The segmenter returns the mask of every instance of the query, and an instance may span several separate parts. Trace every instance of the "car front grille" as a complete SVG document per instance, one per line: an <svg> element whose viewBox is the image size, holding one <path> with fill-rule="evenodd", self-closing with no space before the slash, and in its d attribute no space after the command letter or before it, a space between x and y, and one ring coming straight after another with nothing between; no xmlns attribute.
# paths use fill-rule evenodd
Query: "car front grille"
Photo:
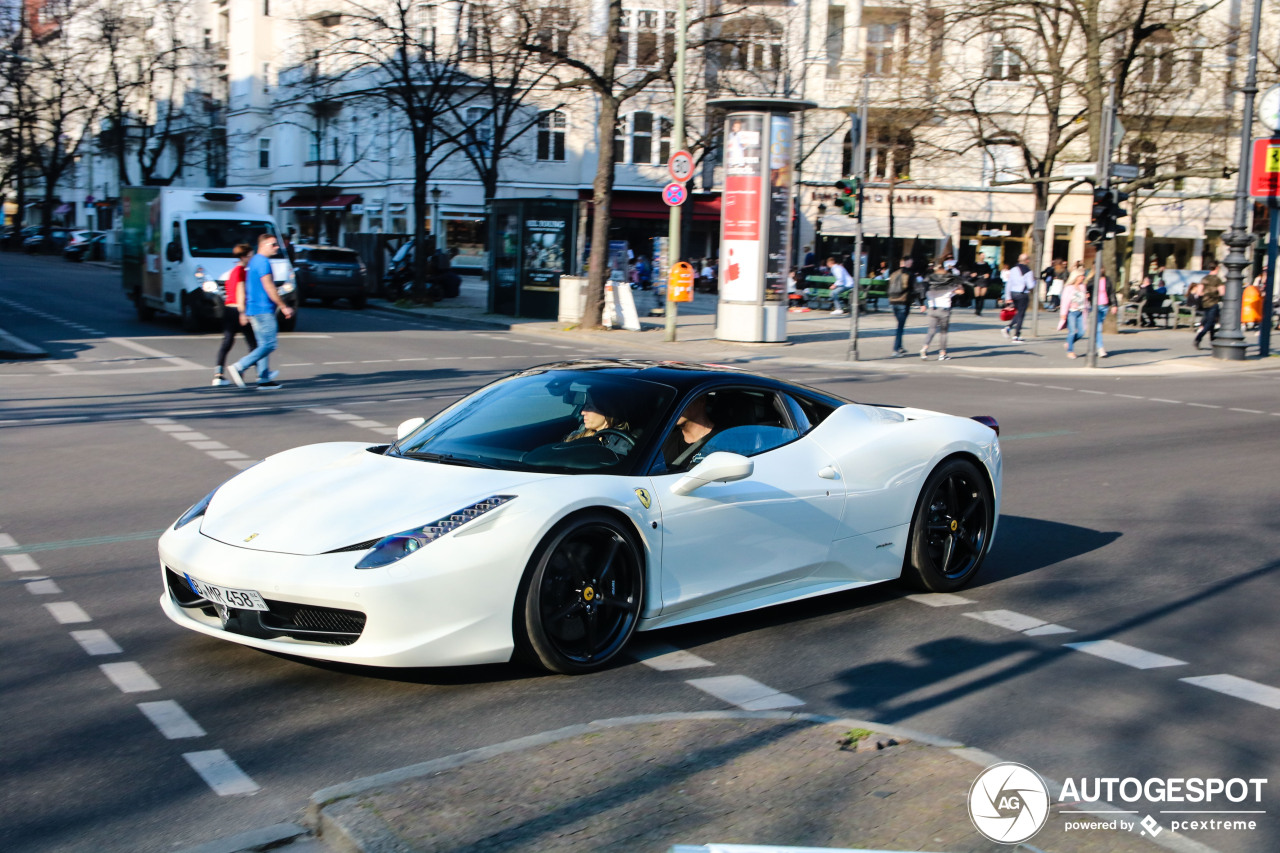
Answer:
<svg viewBox="0 0 1280 853"><path fill-rule="evenodd" d="M367 619L366 614L358 611L301 604L263 598L269 609L267 612L229 608L223 626L229 632L267 639L283 637L332 645L351 645L362 635ZM206 616L220 616L218 608L192 590L182 575L166 566L166 582L171 597L181 608L200 609Z"/></svg>

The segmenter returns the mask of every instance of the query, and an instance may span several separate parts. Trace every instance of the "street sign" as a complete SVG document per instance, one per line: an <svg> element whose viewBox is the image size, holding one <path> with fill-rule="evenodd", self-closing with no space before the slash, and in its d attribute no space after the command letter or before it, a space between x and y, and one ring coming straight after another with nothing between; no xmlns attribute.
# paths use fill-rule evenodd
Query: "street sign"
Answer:
<svg viewBox="0 0 1280 853"><path fill-rule="evenodd" d="M693 267L689 263L681 261L675 264L670 269L668 280L668 299L673 302L693 302L695 274Z"/></svg>
<svg viewBox="0 0 1280 853"><path fill-rule="evenodd" d="M1140 166L1129 164L1112 164L1110 167L1110 173L1112 177L1119 178L1125 180L1132 180L1138 178L1140 174Z"/></svg>
<svg viewBox="0 0 1280 853"><path fill-rule="evenodd" d="M678 206L684 203L687 196L687 191L683 183L672 182L665 186L662 193L664 202L669 206Z"/></svg>
<svg viewBox="0 0 1280 853"><path fill-rule="evenodd" d="M1258 120L1269 130L1280 134L1280 84L1269 89L1261 99L1258 111Z"/></svg>
<svg viewBox="0 0 1280 853"><path fill-rule="evenodd" d="M1254 139L1251 162L1250 194L1255 197L1270 198L1280 197L1280 137Z"/></svg>
<svg viewBox="0 0 1280 853"><path fill-rule="evenodd" d="M668 165L669 172L674 181L681 183L687 182L693 173L694 162L691 152L680 150L671 155Z"/></svg>
<svg viewBox="0 0 1280 853"><path fill-rule="evenodd" d="M1097 162L1090 162L1088 163L1081 163L1065 164L1061 170L1062 175L1068 177L1078 177L1093 178L1097 176L1098 166Z"/></svg>

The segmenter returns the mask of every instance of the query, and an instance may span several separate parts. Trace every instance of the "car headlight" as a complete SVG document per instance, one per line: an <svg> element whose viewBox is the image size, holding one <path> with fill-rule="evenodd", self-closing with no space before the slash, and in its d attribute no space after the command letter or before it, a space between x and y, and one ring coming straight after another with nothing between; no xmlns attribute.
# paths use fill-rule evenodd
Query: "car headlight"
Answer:
<svg viewBox="0 0 1280 853"><path fill-rule="evenodd" d="M203 266L197 266L193 273L194 278L199 282L204 282L207 277Z"/></svg>
<svg viewBox="0 0 1280 853"><path fill-rule="evenodd" d="M220 289L220 284L218 281L211 279L205 279L201 287L204 292L211 293L217 293Z"/></svg>
<svg viewBox="0 0 1280 853"><path fill-rule="evenodd" d="M293 292L295 287L292 277L287 281L276 285L278 294L285 294Z"/></svg>
<svg viewBox="0 0 1280 853"><path fill-rule="evenodd" d="M516 495L495 495L468 506L428 524L382 538L373 547L356 565L356 569L369 569L383 567L410 555L431 542L455 530L486 513L514 499Z"/></svg>
<svg viewBox="0 0 1280 853"><path fill-rule="evenodd" d="M196 519L204 515L213 497L221 486L210 492L199 501L183 513L176 521L173 526L175 530L179 529Z"/></svg>

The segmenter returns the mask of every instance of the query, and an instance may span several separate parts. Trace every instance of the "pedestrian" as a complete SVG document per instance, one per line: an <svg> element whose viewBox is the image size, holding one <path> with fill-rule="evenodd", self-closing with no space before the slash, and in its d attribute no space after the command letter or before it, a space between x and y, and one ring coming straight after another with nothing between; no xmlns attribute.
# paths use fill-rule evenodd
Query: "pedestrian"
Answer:
<svg viewBox="0 0 1280 853"><path fill-rule="evenodd" d="M637 282L641 290L647 291L651 289L652 283L652 266L646 256L639 256L636 261Z"/></svg>
<svg viewBox="0 0 1280 853"><path fill-rule="evenodd" d="M887 297L896 319L896 328L893 349L893 357L899 357L907 353L903 345L904 328L909 314L913 296L914 286L912 271L913 259L909 256L901 259L899 268L890 275L887 290Z"/></svg>
<svg viewBox="0 0 1280 853"><path fill-rule="evenodd" d="M278 326L275 314L277 307L285 319L292 317L294 312L281 298L274 284L270 259L279 249L279 242L272 233L259 235L257 251L250 260L247 269L245 287L245 310L241 315L240 322L251 326L257 340L256 348L239 361L227 366L227 374L238 387L247 387L243 375L250 367L257 366L258 378L257 388L264 390L275 390L283 387L277 380L278 372L269 369L269 356L277 347Z"/></svg>
<svg viewBox="0 0 1280 853"><path fill-rule="evenodd" d="M1215 336L1221 308L1221 302L1225 294L1225 283L1219 275L1221 268L1220 263L1215 263L1210 274L1194 285L1190 293L1197 298L1202 312L1202 326L1194 339L1194 347L1199 351L1202 338L1208 333L1211 343Z"/></svg>
<svg viewBox="0 0 1280 853"><path fill-rule="evenodd" d="M1024 320L1030 297L1034 294L1037 284L1036 277L1029 266L1029 256L1024 253L1019 255L1019 262L1011 269L1006 294L1016 313L1010 325L1002 330L1006 337L1011 337L1014 342L1023 342L1022 333Z"/></svg>
<svg viewBox="0 0 1280 853"><path fill-rule="evenodd" d="M1112 280L1104 271L1099 271L1096 290L1097 296L1096 329L1096 350L1098 357L1105 358L1108 354L1103 343L1103 328L1105 319L1111 309L1116 303L1114 287ZM1100 257L1096 260L1101 261Z"/></svg>
<svg viewBox="0 0 1280 853"><path fill-rule="evenodd" d="M964 294L963 282L944 261L935 265L934 272L925 280L922 310L929 317L929 323L924 344L920 352L921 359L927 359L929 345L937 334L939 337L939 361L948 360L947 347L947 339L952 302L955 296Z"/></svg>
<svg viewBox="0 0 1280 853"><path fill-rule="evenodd" d="M250 351L258 348L252 326L240 322L245 310L244 296L245 290L246 269L254 250L249 244L241 243L233 247L233 254L237 262L230 272L225 285L224 307L222 312L223 330L223 337L217 356L217 371L211 385L217 387L232 384L225 377L226 358L232 348L236 334L242 331Z"/></svg>
<svg viewBox="0 0 1280 853"><path fill-rule="evenodd" d="M985 298L992 275L992 267L985 258L980 256L979 260L969 274L973 291L974 310L975 316L981 316Z"/></svg>
<svg viewBox="0 0 1280 853"><path fill-rule="evenodd" d="M1067 351L1067 358L1074 360L1077 356L1073 349L1076 341L1084 339L1084 314L1087 310L1089 300L1086 288L1086 274L1082 261L1077 261L1070 278L1063 286L1060 301L1060 323L1058 329L1067 329L1067 337L1065 347Z"/></svg>
<svg viewBox="0 0 1280 853"><path fill-rule="evenodd" d="M804 248L803 267L813 267L817 261L816 256L811 246L807 245Z"/></svg>
<svg viewBox="0 0 1280 853"><path fill-rule="evenodd" d="M827 266L835 280L830 290L833 307L830 313L834 315L841 315L847 312L841 307L841 298L846 293L852 292L855 287L855 281L846 266L838 262L833 255L827 259Z"/></svg>

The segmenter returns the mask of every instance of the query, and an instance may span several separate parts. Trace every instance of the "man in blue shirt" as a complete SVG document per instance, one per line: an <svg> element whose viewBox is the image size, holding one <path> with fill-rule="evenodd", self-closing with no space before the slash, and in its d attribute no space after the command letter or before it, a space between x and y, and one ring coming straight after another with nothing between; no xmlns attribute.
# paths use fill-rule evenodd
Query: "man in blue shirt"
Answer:
<svg viewBox="0 0 1280 853"><path fill-rule="evenodd" d="M283 387L276 379L279 371L269 370L269 355L276 349L278 329L275 313L277 307L285 318L292 317L293 311L279 295L274 284L270 260L279 250L279 242L273 234L265 233L258 238L258 250L249 263L243 292L245 304L241 313L241 323L251 324L259 345L242 359L227 368L228 375L238 387L247 387L242 374L256 363L259 380L257 387L262 390L275 390Z"/></svg>

